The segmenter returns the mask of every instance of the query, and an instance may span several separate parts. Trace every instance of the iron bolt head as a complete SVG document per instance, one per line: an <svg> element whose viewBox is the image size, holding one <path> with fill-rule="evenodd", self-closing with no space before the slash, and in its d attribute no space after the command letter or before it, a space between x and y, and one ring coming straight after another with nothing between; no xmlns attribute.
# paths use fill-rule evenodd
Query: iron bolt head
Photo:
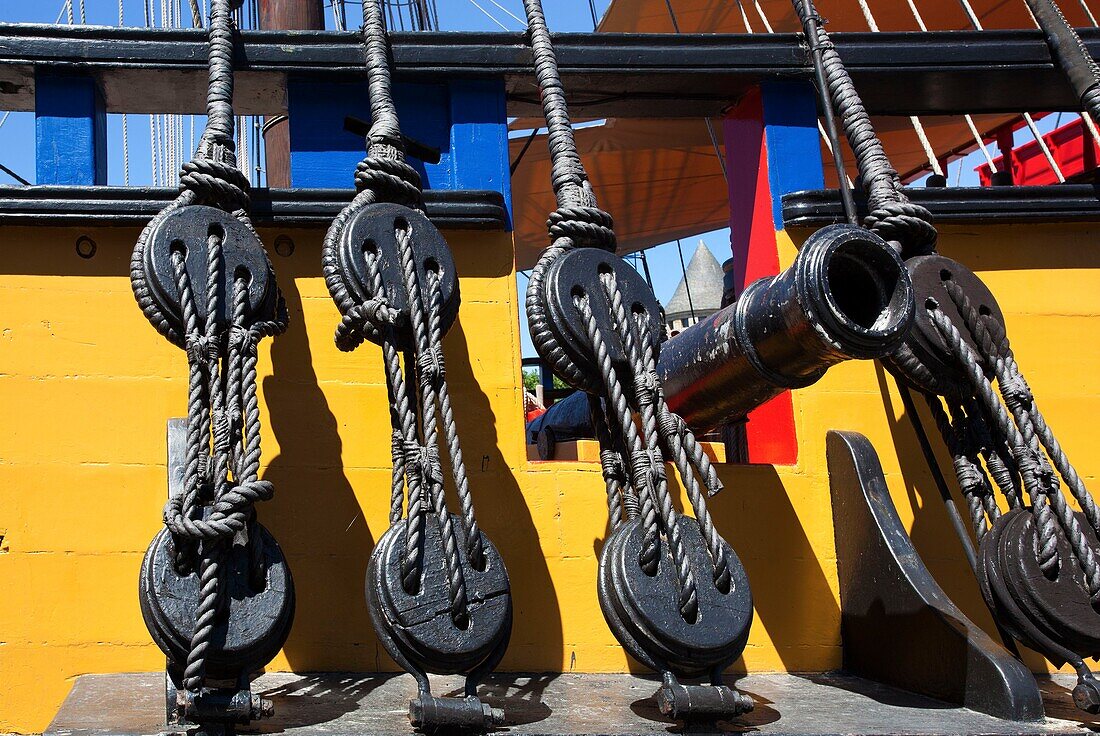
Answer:
<svg viewBox="0 0 1100 736"><path fill-rule="evenodd" d="M1100 684L1094 679L1091 678L1082 680L1077 684L1072 693L1075 705L1080 709L1089 713L1094 714L1100 713Z"/></svg>

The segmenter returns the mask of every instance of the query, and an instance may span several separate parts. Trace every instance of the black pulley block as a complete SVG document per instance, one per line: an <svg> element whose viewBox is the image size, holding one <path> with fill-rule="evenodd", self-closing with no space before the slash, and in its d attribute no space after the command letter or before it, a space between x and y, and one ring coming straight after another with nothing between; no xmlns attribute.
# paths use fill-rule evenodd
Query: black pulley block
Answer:
<svg viewBox="0 0 1100 736"><path fill-rule="evenodd" d="M677 572L667 541L662 540L662 555L655 575L651 576L642 568L640 557L643 547L644 529L640 520L629 521L618 528L606 542L601 553L598 580L598 595L605 618L615 636L633 658L655 670L667 670L683 677L707 676L724 669L740 655L746 645L753 614L753 604L748 578L737 556L729 545L724 545L732 578L728 593L720 591L713 580L713 565L696 519L680 516L678 523L698 592L698 614L694 621L686 621L679 608Z"/></svg>
<svg viewBox="0 0 1100 736"><path fill-rule="evenodd" d="M260 669L276 655L286 641L293 618L295 604L293 583L288 564L273 536L257 522L248 528L258 531L250 544L261 544L262 586L256 587L250 545L234 540L223 558L227 611L223 614L215 636L216 645L206 657L207 677L219 680L237 679ZM154 640L170 661L182 666L186 661L195 625L200 589L198 570L182 576L177 573L173 559L175 551L171 533L165 528L154 538L144 558L140 574L139 599L144 620Z"/></svg>
<svg viewBox="0 0 1100 736"><path fill-rule="evenodd" d="M900 349L885 360L888 367L915 389L935 394L969 395L971 391L968 379L928 314L928 307L933 299L940 310L955 326L975 354L979 354L973 338L957 306L945 288L945 284L952 282L960 287L980 314L987 315L1003 323L1003 316L994 296L978 276L960 263L939 254L911 257L905 263L912 279L916 303L915 317L911 331Z"/></svg>
<svg viewBox="0 0 1100 736"><path fill-rule="evenodd" d="M388 305L403 315L394 329L397 346L402 349L413 349L414 339L409 318L409 298L398 233L408 232L416 280L425 305L429 304L427 289L427 272L432 271L439 280L442 301L441 326L445 334L457 317L460 301L458 280L452 254L443 235L423 213L404 206L388 203L367 205L352 217L343 230L337 251L337 259L342 279L350 294L360 303L370 300L375 293L367 258L368 253L376 254ZM367 334L368 339L380 344L379 336Z"/></svg>
<svg viewBox="0 0 1100 736"><path fill-rule="evenodd" d="M1040 569L1037 552L1038 541L1033 514L1025 509L1015 509L997 519L982 541L979 558L979 578L984 597L1011 633L1022 642L1060 664L1070 659L1072 654L1082 658L1100 656L1100 612L1092 605L1083 572L1074 557L1069 543L1060 532L1058 536L1058 570L1049 575ZM1096 535L1082 514L1076 514L1087 544L1098 549Z"/></svg>
<svg viewBox="0 0 1100 736"><path fill-rule="evenodd" d="M434 514L427 514L423 528L423 551L419 584L413 592L404 590L401 561L406 551L407 519L395 524L380 539L371 556L367 571L366 596L375 631L391 657L407 670L443 674L470 673L503 654L511 631L512 605L508 575L502 558L486 536L482 535L485 565L479 571L465 556L465 531L460 516L451 515L468 601L467 615L459 622L453 621L446 559L442 535Z"/></svg>
<svg viewBox="0 0 1100 736"><path fill-rule="evenodd" d="M278 291L275 285L274 273L263 246L254 232L231 215L213 207L193 205L174 210L160 220L148 237L143 255L145 272L150 294L177 334L183 334L182 314L173 253L177 251L183 254L196 308L200 316L208 314L208 239L216 236L221 242L222 258L216 319L224 325L231 320L233 309L232 299L238 274L246 274L249 281L248 292L247 320L249 324L275 318L278 304Z"/></svg>
<svg viewBox="0 0 1100 736"><path fill-rule="evenodd" d="M599 331L607 347L610 359L618 367L627 367L627 359L622 342L617 335L612 317L612 308L601 280L601 274L613 273L628 319L639 313L644 314L649 322L648 334L656 358L664 333L663 316L652 290L640 274L620 257L601 249L581 248L566 253L553 262L546 275L544 298L549 319L549 327L562 349L584 374L590 376L600 376L599 367L589 339L586 321L575 305L574 296L586 295Z"/></svg>

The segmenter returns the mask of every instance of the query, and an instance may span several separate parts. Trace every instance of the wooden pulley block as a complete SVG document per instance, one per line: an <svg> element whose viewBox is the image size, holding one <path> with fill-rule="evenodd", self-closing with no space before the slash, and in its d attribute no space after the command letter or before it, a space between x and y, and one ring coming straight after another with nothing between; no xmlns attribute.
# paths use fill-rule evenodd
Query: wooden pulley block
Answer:
<svg viewBox="0 0 1100 736"><path fill-rule="evenodd" d="M442 303L441 326L445 335L457 317L460 302L459 285L453 257L445 238L435 225L420 211L392 203L378 203L365 206L354 214L342 231L337 251L337 260L342 282L356 301L362 304L375 296L375 288L367 258L376 258L388 305L401 314L394 331L395 342L400 349L411 349L416 346L409 315L410 299L402 257L401 239L408 234L416 280L425 308L430 306L427 287L429 271L438 279ZM381 343L380 335L367 333L366 337L377 344Z"/></svg>
<svg viewBox="0 0 1100 736"><path fill-rule="evenodd" d="M273 269L262 244L254 232L230 214L216 208L198 205L190 205L173 210L158 221L147 239L142 256L146 280L151 298L177 335L182 335L184 328L174 253L179 253L183 256L201 326L208 311L208 250L210 238L215 238L220 242L221 252L216 320L223 325L231 323L234 308L233 299L237 279L243 274L248 280L246 319L248 325L276 318L279 297Z"/></svg>
<svg viewBox="0 0 1100 736"><path fill-rule="evenodd" d="M1038 541L1033 513L1026 509L1015 509L998 518L982 542L979 558L979 577L984 595L991 606L1008 617L1007 628L1025 644L1043 653L1058 664L1068 661L1067 652L1083 658L1100 656L1100 611L1092 604L1082 569L1074 557L1069 543L1060 532L1058 536L1058 570L1049 575L1040 568L1037 555ZM1100 549L1095 534L1082 514L1076 515L1087 542L1094 549Z"/></svg>
<svg viewBox="0 0 1100 736"><path fill-rule="evenodd" d="M240 535L228 544L222 560L226 610L222 613L214 640L220 643L211 649L206 658L207 677L217 680L233 680L261 669L278 653L289 635L295 608L294 586L289 567L281 549L269 531L257 522L247 528L256 537L247 541ZM140 607L146 624L156 643L171 661L180 666L185 663L196 624L196 612L200 599L200 577L198 569L181 576L174 565L175 547L170 530L162 528L150 545L142 563L139 590ZM260 545L259 571L255 568L250 545Z"/></svg>
<svg viewBox="0 0 1100 736"><path fill-rule="evenodd" d="M547 272L542 297L549 320L549 328L568 357L586 377L589 385L576 387L584 390L599 385L600 368L588 335L588 324L575 305L575 297L586 296L594 319L605 344L612 363L626 371L625 376L633 375L624 346L615 329L612 308L601 278L602 274L613 273L627 318L632 319L638 314L644 314L648 324L647 334L656 358L664 335L663 315L650 286L636 270L615 254L596 248L580 248L563 254L552 263Z"/></svg>
<svg viewBox="0 0 1100 736"><path fill-rule="evenodd" d="M452 616L446 556L441 530L434 514L428 513L423 526L423 549L419 584L412 592L404 588L401 560L405 554L408 521L404 520L392 526L380 539L371 556L367 571L366 596L375 631L391 657L407 670L444 674L469 673L502 654L511 632L512 604L508 574L499 552L483 533L484 567L477 570L466 556L466 537L461 518L451 514L468 601L466 616L456 623Z"/></svg>
<svg viewBox="0 0 1100 736"><path fill-rule="evenodd" d="M753 615L753 603L747 575L732 548L724 542L731 575L729 590L724 592L715 585L712 562L697 520L681 515L677 520L698 592L698 615L691 621L685 619L680 610L676 567L667 540L662 539L662 553L655 576L647 574L640 561L645 531L640 519L626 522L615 531L605 544L601 553L598 580L598 595L605 618L616 637L633 658L657 671L667 670L683 677L700 677L719 672L739 657L746 645Z"/></svg>
<svg viewBox="0 0 1100 736"><path fill-rule="evenodd" d="M934 302L959 331L963 339L976 355L980 355L970 331L945 285L950 282L960 287L980 314L990 316L1003 323L1003 316L995 298L983 281L969 269L956 261L937 254L911 257L904 262L912 280L916 304L913 326L901 349L918 363L917 371L910 368L897 352L885 360L886 366L915 389L939 395L949 394L963 396L971 395L969 379L958 363L928 313L928 307Z"/></svg>

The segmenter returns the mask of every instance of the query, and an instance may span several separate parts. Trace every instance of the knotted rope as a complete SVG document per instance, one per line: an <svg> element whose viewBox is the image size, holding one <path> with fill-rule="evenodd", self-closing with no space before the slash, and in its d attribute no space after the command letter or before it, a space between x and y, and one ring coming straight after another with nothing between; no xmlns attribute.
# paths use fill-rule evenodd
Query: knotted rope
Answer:
<svg viewBox="0 0 1100 736"><path fill-rule="evenodd" d="M389 305L378 250L368 249L365 255L371 295L362 301L350 292L339 267L338 244L348 224L355 215L374 203L393 203L424 212L420 175L405 159L404 141L393 99L388 44L382 9L377 0L363 2L363 32L372 121L367 137L367 156L358 164L355 173L356 197L334 220L324 240L321 262L328 289L343 316L334 336L338 349L351 351L368 339L381 345L389 395L392 438L391 526L406 518L405 550L401 566L402 586L411 594L419 590L422 580L424 527L431 512L443 540L452 619L459 625L468 615L468 598L456 532L446 505L439 432L441 427L461 508L466 557L475 569L484 569L486 563L482 535L478 526L447 382L442 346L444 313L443 270L429 271L423 284L418 273L413 246L417 235L412 225L397 228L394 233L400 257L402 284L408 296L408 313ZM411 332L413 348L400 350L398 332Z"/></svg>
<svg viewBox="0 0 1100 736"><path fill-rule="evenodd" d="M208 121L194 158L182 167L179 195L152 220L141 233L131 261L131 282L139 306L161 334L186 351L188 366L188 405L183 494L171 497L164 508L164 522L172 535L178 573L199 572L199 602L184 673L184 689L197 693L204 685L207 657L215 646L214 633L226 611L224 564L229 542L237 535L247 532L253 569L260 565L261 553L255 527L254 503L271 498L275 489L269 481L260 480L260 415L257 396L257 347L261 338L282 333L287 327L286 305L279 293L275 318L258 322L247 317L250 278L268 278L268 274L235 274L231 295L231 319L227 325L220 321L220 285L224 282L223 234L211 232L206 241L206 313L200 313L183 249L172 249L171 256L182 319L175 325L153 297L145 267L145 253L152 232L168 214L191 205L208 205L226 211L254 233L249 216L249 181L237 166L234 143L233 88L233 4L228 0L212 0L209 19L209 79L207 99Z"/></svg>
<svg viewBox="0 0 1100 736"><path fill-rule="evenodd" d="M817 13L811 0L793 0L796 11L799 15L813 55L819 59L827 88L819 91L835 109L855 158L867 197L870 214L864 219L864 226L879 235L896 249L903 258L934 252L938 235L932 223L932 216L925 207L911 203L903 191L899 177L888 158L855 86L825 28L823 19Z"/></svg>
<svg viewBox="0 0 1100 736"><path fill-rule="evenodd" d="M967 504L976 539L980 542L1001 514L994 490L1002 492L1012 510L1024 507L1020 489L1027 494L1037 536L1035 552L1039 568L1051 578L1060 572L1059 537L1067 540L1073 559L1084 574L1085 586L1094 607L1100 607L1100 550L1094 549L1060 487L1064 481L1092 530L1100 535L1100 511L1047 424L1015 360L1004 325L988 310L975 306L959 284L948 277L941 284L961 318L961 326L944 312L938 300L929 298L923 309L947 348L948 358L966 378L961 388L931 372L906 345L891 357L894 367L919 383L941 434L952 455L955 474ZM810 0L793 0L828 84L821 92L825 106L835 105L858 165L872 213L863 224L894 244L905 258L935 252L936 238L929 214L908 202L855 89ZM1100 105L1100 70L1052 0L1025 0L1045 31L1053 53L1070 77L1090 114L1095 117ZM1074 662L1082 682L1093 678L1081 658ZM841 162L837 166L842 188L845 175Z"/></svg>
<svg viewBox="0 0 1100 736"><path fill-rule="evenodd" d="M590 394L590 406L601 447L601 464L606 486L611 529L617 528L625 520L640 519L644 532L640 564L648 574L655 574L666 543L677 573L679 611L686 620L695 621L699 615L697 582L689 562L665 471L665 455L672 459L684 483L709 552L714 583L723 592L730 591L731 577L724 543L706 507L706 496L719 492L723 485L689 427L667 407L656 371L655 336L647 316L628 314L614 273L602 274L599 292L574 296L573 305L585 324L587 344L597 369L590 373L579 367L566 353L551 329L551 318L544 299L548 271L555 261L576 248L597 248L614 252L616 242L611 215L600 209L577 148L553 45L540 0L524 0L530 42L546 121L552 165L551 179L558 205L547 221L551 244L543 252L533 270L526 295L526 307L532 340L540 356L564 381ZM629 369L625 375L611 362L608 340L621 344ZM595 318L596 308L609 313L615 333L605 335ZM641 418L640 426L633 421L636 412Z"/></svg>

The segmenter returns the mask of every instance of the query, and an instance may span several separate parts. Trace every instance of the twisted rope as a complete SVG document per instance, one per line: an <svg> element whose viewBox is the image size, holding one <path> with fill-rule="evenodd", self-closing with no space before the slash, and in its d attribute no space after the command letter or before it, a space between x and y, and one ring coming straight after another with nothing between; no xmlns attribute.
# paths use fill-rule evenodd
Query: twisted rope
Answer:
<svg viewBox="0 0 1100 736"><path fill-rule="evenodd" d="M664 450L671 456L684 483L711 560L714 584L723 592L729 592L731 577L725 544L708 512L700 478L711 496L723 487L707 457L684 421L667 408L656 372L657 353L646 317L629 315L614 274L601 274L601 294L576 295L573 301L585 327L587 343L597 369L590 374L579 367L565 352L551 328L552 319L545 300L547 274L554 262L575 248L616 249L612 217L599 207L576 146L553 44L540 0L524 0L531 48L547 126L557 209L548 216L549 247L542 253L531 275L525 300L532 341L543 360L568 384L588 392L591 411L601 446L601 461L612 531L625 519L638 519L644 534L638 563L647 574L656 575L662 555L662 540L666 540L676 573L679 612L688 622L699 616L696 581L685 549L664 466ZM622 345L630 367L622 377L611 360L607 341L613 339ZM615 333L602 334L593 309L607 309ZM640 433L633 413L640 414Z"/></svg>
<svg viewBox="0 0 1100 736"><path fill-rule="evenodd" d="M207 124L194 157L182 167L179 195L153 218L140 235L131 260L131 284L140 309L160 333L184 350L188 361L188 406L183 492L170 498L164 508L164 522L173 537L173 563L179 574L199 573L199 592L195 624L184 669L183 686L196 693L205 685L207 658L218 645L214 634L227 611L225 562L229 541L239 533L248 531L252 583L262 585L262 551L256 536L254 503L273 497L272 483L259 480L260 454L260 417L257 395L257 342L263 337L282 333L288 322L285 302L275 285L275 315L249 325L247 317L249 278L272 278L270 273L234 276L230 297L231 318L228 325L219 323L224 265L222 233L211 232L204 243L206 275L205 314L200 314L183 250L174 248L170 254L182 317L177 325L154 299L145 268L145 253L154 230L170 213L195 204L209 205L230 213L255 235L249 216L248 180L236 166L233 108L233 21L231 0L212 0L209 21Z"/></svg>
<svg viewBox="0 0 1100 736"><path fill-rule="evenodd" d="M1052 0L1025 0L1034 17L1044 32L1051 53L1066 75L1078 96L1084 109L1095 122L1100 122L1100 68L1078 34L1065 17L1057 3Z"/></svg>
<svg viewBox="0 0 1100 736"><path fill-rule="evenodd" d="M957 361L964 366L976 394L994 418L996 427L1007 439L1031 499L1038 539L1037 559L1041 568L1046 575L1057 575L1059 563L1056 535L1060 529L1069 543L1073 554L1084 572L1089 595L1095 603L1100 603L1100 570L1095 553L1085 538L1076 517L1058 490L1058 483L1044 455L1039 451L1037 438L1028 429L1030 421L1017 413L1015 423L982 371L978 356L973 352L951 320L935 305L929 305L928 313ZM998 383L1004 388L999 374Z"/></svg>
<svg viewBox="0 0 1100 736"><path fill-rule="evenodd" d="M368 339L381 345L390 404L392 477L390 505L390 524L406 519L406 530L400 570L403 588L412 595L420 590L423 571L424 529L430 512L442 537L452 620L461 626L468 616L468 600L462 561L463 552L475 569L485 569L484 540L477 521L445 372L442 344L444 307L440 272L429 273L421 285L414 245L416 235L411 226L396 228L394 234L400 255L402 284L408 296L408 314L389 305L377 251L365 252L371 295L361 300L351 292L340 267L338 245L351 219L372 204L387 202L424 212L420 174L405 160L404 140L392 94L389 48L382 8L376 0L363 2L363 37L372 122L366 137L367 155L357 166L354 177L357 193L350 204L339 213L328 230L322 248L322 269L327 287L342 316L334 336L337 348L350 352ZM460 551L452 519L447 510L442 465L439 449L440 426L446 444L453 479L461 506L465 548ZM415 347L402 358L397 346L399 329L411 330Z"/></svg>
<svg viewBox="0 0 1100 736"><path fill-rule="evenodd" d="M845 135L854 154L867 197L870 214L864 219L864 225L889 243L905 258L934 252L938 236L928 209L910 202L902 190L900 179L888 158L855 86L825 28L823 19L817 13L812 0L792 0L808 37L813 37L812 49L819 55L828 89L820 91L822 95L828 95L839 116Z"/></svg>

